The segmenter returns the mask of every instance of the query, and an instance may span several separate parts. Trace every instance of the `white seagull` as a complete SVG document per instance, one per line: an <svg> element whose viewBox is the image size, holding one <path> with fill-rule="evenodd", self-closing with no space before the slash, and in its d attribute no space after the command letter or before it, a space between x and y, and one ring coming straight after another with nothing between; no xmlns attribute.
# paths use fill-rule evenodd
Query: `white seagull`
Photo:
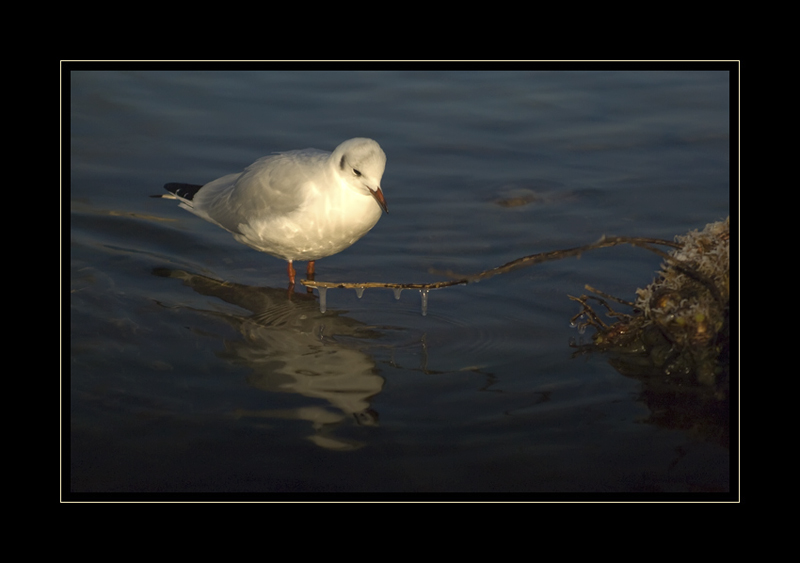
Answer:
<svg viewBox="0 0 800 563"><path fill-rule="evenodd" d="M236 240L257 250L288 261L288 274L291 285L295 280L294 260L307 261L307 275L313 279L315 261L346 249L366 234L388 210L380 184L385 167L386 155L377 142L366 138L353 138L342 143L331 153L315 149L306 149L279 153L258 159L242 172L227 175L204 185L169 183L163 187L173 195L160 196L179 200L181 207L230 232Z"/></svg>

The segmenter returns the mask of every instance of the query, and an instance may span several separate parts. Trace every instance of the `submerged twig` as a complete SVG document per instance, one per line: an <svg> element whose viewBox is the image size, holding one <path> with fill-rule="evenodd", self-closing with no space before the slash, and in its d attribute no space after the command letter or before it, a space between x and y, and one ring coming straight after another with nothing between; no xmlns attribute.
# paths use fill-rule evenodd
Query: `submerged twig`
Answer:
<svg viewBox="0 0 800 563"><path fill-rule="evenodd" d="M627 306L634 307L635 305L634 303L606 293L599 290L587 284L585 287L586 290L614 301ZM611 311L610 307L606 307L610 310Z"/></svg>
<svg viewBox="0 0 800 563"><path fill-rule="evenodd" d="M326 282L311 280L301 280L300 283L308 287L315 288L343 288L354 289L375 288L408 289L433 290L456 285L462 285L469 282L463 279L461 280L447 281L423 284L413 283L408 284L375 282Z"/></svg>
<svg viewBox="0 0 800 563"><path fill-rule="evenodd" d="M581 304L582 308L580 312L571 318L570 322L572 325L576 325L579 318L583 316L587 317L587 321L578 325L580 329L585 329L586 326L593 326L599 330L603 330L607 329L607 326L586 301L592 296L586 296L576 297L568 295L568 298Z"/></svg>
<svg viewBox="0 0 800 563"><path fill-rule="evenodd" d="M457 285L463 285L480 281L520 268L548 261L557 260L575 256L591 250L625 244L647 249L660 255L669 257L669 255L650 245L655 244L680 248L678 244L672 241L638 237L604 237L595 243L573 248L539 253L523 257L494 268L472 275L464 275L456 274L450 271L438 273L455 279L451 281L406 284L398 283L368 282L325 282L310 280L300 280L304 286L314 288L381 288L404 289L425 289L430 290Z"/></svg>

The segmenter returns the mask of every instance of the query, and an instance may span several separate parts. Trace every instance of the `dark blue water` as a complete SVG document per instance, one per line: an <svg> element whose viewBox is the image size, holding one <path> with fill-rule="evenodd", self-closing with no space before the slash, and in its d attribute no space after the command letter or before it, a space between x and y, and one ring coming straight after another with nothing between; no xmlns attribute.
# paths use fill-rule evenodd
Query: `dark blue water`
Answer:
<svg viewBox="0 0 800 563"><path fill-rule="evenodd" d="M730 78L726 71L464 72L357 72L79 71L69 72L69 213L69 353L63 374L68 419L65 428L65 492L725 492L731 488L729 447L697 433L654 423L639 381L620 375L602 355L574 357L570 341L581 337L568 321L579 309L567 296L584 294L585 283L627 299L653 279L660 259L644 251L620 246L516 271L478 283L432 291L423 317L420 292L369 289L359 298L353 290L328 290L324 315L316 293L287 295L284 262L236 243L229 234L164 200L148 198L170 180L203 184L275 151L310 147L331 150L344 139L362 135L378 140L389 158L382 185L390 211L367 236L346 251L317 262L317 281L419 283L446 280L445 271L473 274L529 254L587 244L607 234L671 238L730 215Z"/></svg>

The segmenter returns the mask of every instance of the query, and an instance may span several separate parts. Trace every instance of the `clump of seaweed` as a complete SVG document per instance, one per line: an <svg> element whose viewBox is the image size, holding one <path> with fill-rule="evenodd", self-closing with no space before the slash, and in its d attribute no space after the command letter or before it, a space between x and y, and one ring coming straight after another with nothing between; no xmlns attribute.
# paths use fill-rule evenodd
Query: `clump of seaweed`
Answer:
<svg viewBox="0 0 800 563"><path fill-rule="evenodd" d="M676 238L676 243L669 253L650 248L665 258L656 279L646 287L637 290L635 302L627 302L586 286L593 295L570 298L582 304L582 310L571 320L583 330L590 326L596 329L590 345L580 347L582 352L597 350L609 353L616 368L624 374L674 386L683 386L686 392L693 388L704 395L709 393L716 399L726 399L729 393L730 239L729 218ZM598 302L606 309L606 315L617 320L607 325L589 304L589 299ZM611 308L610 300L632 306L633 314L620 313Z"/></svg>

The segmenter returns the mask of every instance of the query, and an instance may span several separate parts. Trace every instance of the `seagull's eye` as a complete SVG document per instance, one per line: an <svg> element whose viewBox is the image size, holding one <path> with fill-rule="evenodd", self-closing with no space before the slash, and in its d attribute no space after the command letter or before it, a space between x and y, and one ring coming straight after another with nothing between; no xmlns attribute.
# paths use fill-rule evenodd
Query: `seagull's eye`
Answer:
<svg viewBox="0 0 800 563"><path fill-rule="evenodd" d="M361 176L361 172L357 169L353 169L353 172L356 177Z"/></svg>

